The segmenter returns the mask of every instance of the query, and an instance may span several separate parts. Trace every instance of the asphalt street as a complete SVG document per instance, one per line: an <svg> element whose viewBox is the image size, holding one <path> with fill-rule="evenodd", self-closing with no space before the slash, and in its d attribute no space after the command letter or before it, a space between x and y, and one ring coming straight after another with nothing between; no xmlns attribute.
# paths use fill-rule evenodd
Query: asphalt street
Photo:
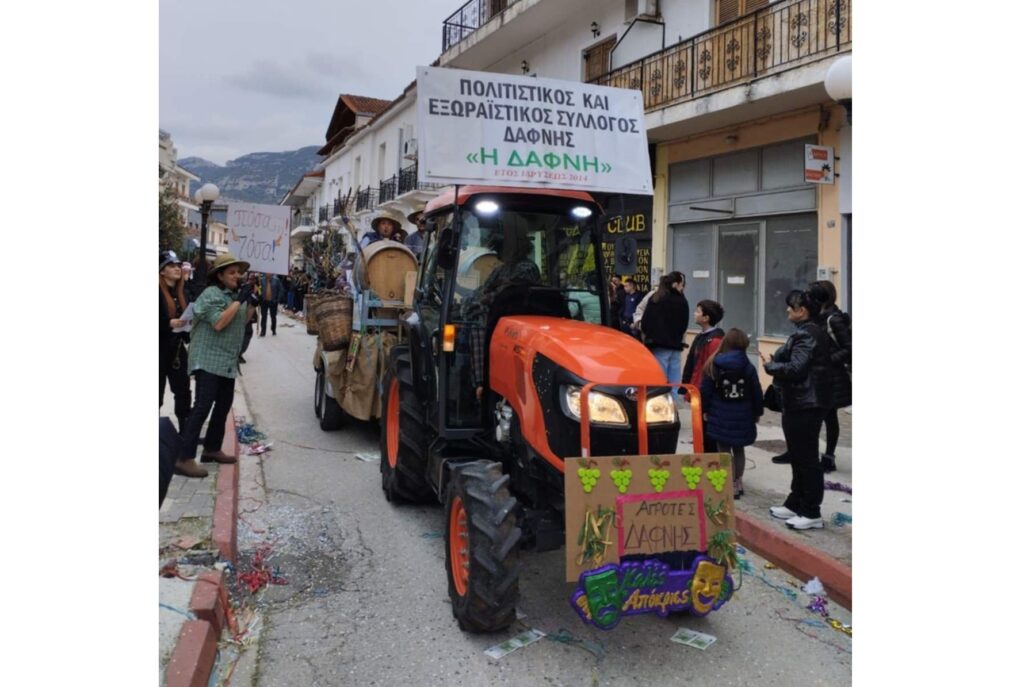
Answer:
<svg viewBox="0 0 1024 687"><path fill-rule="evenodd" d="M268 437L273 449L260 456L241 456L239 544L241 572L262 546L268 563L289 584L269 586L248 601L256 611L253 642L232 670L231 685L275 686L434 684L497 685L757 685L782 687L851 684L852 640L805 607L812 599L798 588L803 584L751 553L744 554L752 569L729 604L705 618L641 616L628 618L609 632L584 626L567 603L573 586L564 582L564 552L524 553L518 609L522 617L510 631L481 636L462 633L451 614L444 564L443 513L439 506L392 506L380 490L379 464L359 460L355 454L378 451L377 427L354 421L338 432L321 432L313 411L315 337L307 335L303 323L279 316L278 336L254 337L236 391L236 410ZM527 627L562 636L563 641L542 640L495 661L483 652ZM718 640L704 651L669 641L680 626L715 636ZM851 613L829 603L832 617L852 625Z"/></svg>

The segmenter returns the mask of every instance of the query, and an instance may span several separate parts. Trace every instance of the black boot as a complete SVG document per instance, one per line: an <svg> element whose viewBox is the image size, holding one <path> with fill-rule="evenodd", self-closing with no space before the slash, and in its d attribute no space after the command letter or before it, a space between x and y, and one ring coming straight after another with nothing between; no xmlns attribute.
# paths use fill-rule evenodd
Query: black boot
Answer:
<svg viewBox="0 0 1024 687"><path fill-rule="evenodd" d="M791 460L787 452L779 455L772 457L771 462L775 464L790 464Z"/></svg>

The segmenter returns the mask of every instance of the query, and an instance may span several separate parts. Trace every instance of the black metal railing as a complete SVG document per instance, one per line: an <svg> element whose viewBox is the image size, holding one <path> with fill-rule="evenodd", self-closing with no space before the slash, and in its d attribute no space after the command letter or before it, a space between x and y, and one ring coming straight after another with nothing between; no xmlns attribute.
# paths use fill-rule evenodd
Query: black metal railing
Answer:
<svg viewBox="0 0 1024 687"><path fill-rule="evenodd" d="M332 204L332 209L331 216L333 217L340 216L344 214L343 203L340 198L334 200Z"/></svg>
<svg viewBox="0 0 1024 687"><path fill-rule="evenodd" d="M302 215L298 218L298 222L297 226L312 226L314 223L312 215Z"/></svg>
<svg viewBox="0 0 1024 687"><path fill-rule="evenodd" d="M398 177L398 196L415 190L436 190L444 187L444 184L430 183L423 183L418 181L418 162L400 170Z"/></svg>
<svg viewBox="0 0 1024 687"><path fill-rule="evenodd" d="M443 22L443 52L465 39L493 18L499 15L508 7L515 4L520 0L470 0Z"/></svg>
<svg viewBox="0 0 1024 687"><path fill-rule="evenodd" d="M358 191L356 195L356 211L369 210L374 208L377 204L378 189L368 188Z"/></svg>
<svg viewBox="0 0 1024 687"><path fill-rule="evenodd" d="M695 98L769 74L781 72L852 48L852 0L784 0L705 32L592 79L590 83L639 90L643 93L645 110L652 110Z"/></svg>
<svg viewBox="0 0 1024 687"><path fill-rule="evenodd" d="M326 222L330 220L329 213L330 207L326 205L318 208L318 222Z"/></svg>
<svg viewBox="0 0 1024 687"><path fill-rule="evenodd" d="M398 178L396 174L391 177L380 181L379 194L378 199L379 203L383 203L395 198L398 184Z"/></svg>

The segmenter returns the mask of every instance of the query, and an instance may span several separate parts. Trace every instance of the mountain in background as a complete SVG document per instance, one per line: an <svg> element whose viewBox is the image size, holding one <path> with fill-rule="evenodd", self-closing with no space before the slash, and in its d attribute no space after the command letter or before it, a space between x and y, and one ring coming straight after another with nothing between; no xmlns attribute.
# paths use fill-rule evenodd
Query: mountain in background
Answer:
<svg viewBox="0 0 1024 687"><path fill-rule="evenodd" d="M230 161L221 166L199 157L188 157L177 160L180 166L200 177L201 181L190 186L192 193L203 184L211 182L219 187L221 201L228 200L270 204L278 204L285 194L294 187L303 174L310 171L321 158L315 153L320 147L314 145L291 151L275 153L267 152L251 153Z"/></svg>

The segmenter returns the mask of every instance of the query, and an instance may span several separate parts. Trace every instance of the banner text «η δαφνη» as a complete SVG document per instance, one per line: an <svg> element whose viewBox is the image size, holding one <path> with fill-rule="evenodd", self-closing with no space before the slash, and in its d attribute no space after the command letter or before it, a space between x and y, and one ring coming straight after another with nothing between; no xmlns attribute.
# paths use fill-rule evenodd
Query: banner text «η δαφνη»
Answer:
<svg viewBox="0 0 1024 687"><path fill-rule="evenodd" d="M534 167L553 170L560 169L582 172L608 173L612 170L612 166L595 156L564 153L560 154L548 152L542 154L532 150L522 152L514 149L509 154L503 164L508 167ZM489 163L498 166L502 165L496 148L480 148L479 152L472 152L466 155L467 161L484 165Z"/></svg>

